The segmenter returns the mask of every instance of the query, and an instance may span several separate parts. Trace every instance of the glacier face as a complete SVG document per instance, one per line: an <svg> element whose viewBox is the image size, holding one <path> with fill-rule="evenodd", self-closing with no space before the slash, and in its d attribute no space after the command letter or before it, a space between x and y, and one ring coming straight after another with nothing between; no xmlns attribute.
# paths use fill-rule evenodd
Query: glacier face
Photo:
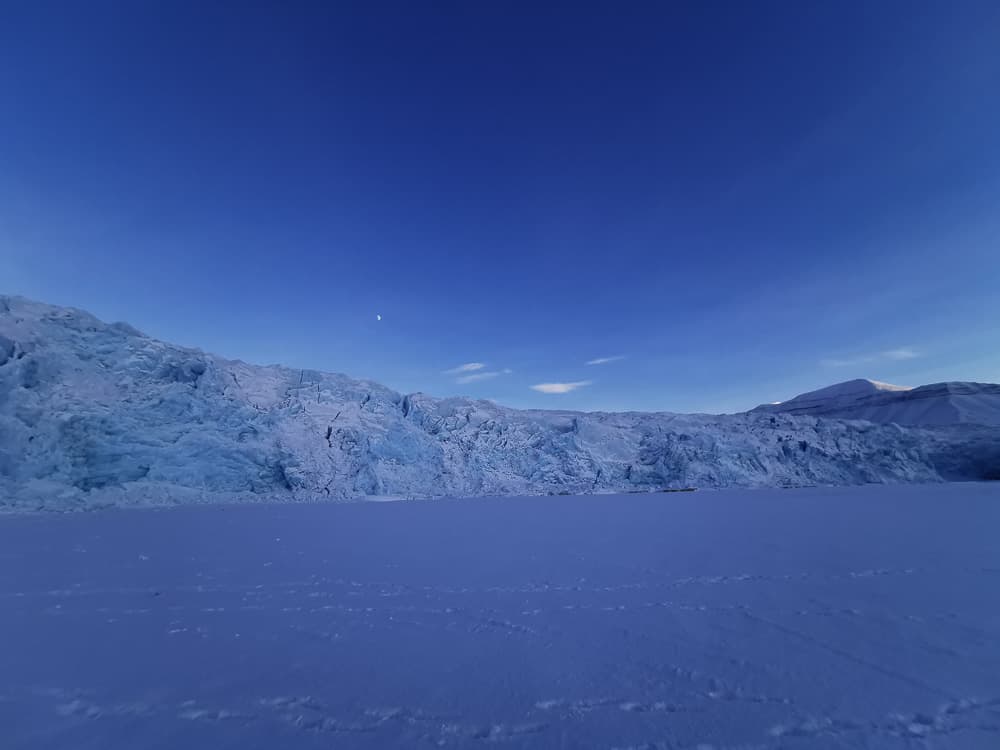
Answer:
<svg viewBox="0 0 1000 750"><path fill-rule="evenodd" d="M930 430L784 414L684 415L661 413L588 413L515 410L484 401L399 394L378 384L330 373L246 364L155 340L124 324L105 324L85 312L0 296L0 504L9 507L83 508L107 505L266 499L343 499L370 496L470 496L643 490L683 487L748 487L879 482L924 482L989 476L996 468L997 431L966 426Z"/></svg>

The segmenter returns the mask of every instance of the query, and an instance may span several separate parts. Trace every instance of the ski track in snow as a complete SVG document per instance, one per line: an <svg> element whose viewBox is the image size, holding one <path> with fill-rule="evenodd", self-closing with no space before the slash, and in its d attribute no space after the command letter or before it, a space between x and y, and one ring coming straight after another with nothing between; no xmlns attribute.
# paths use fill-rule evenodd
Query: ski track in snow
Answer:
<svg viewBox="0 0 1000 750"><path fill-rule="evenodd" d="M0 746L7 748L295 748L474 747L734 750L738 748L927 748L932 750L1000 747L1000 483L917 487L704 493L693 496L602 496L336 506L219 506L0 518Z"/></svg>

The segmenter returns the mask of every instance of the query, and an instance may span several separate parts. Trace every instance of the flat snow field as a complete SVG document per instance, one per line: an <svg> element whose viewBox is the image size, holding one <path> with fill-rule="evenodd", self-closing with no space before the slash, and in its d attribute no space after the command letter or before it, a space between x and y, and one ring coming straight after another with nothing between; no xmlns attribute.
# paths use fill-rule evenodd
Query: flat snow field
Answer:
<svg viewBox="0 0 1000 750"><path fill-rule="evenodd" d="M0 747L85 750L303 748L1000 748L1000 482L983 484L319 505L207 506L78 514L0 517Z"/></svg>

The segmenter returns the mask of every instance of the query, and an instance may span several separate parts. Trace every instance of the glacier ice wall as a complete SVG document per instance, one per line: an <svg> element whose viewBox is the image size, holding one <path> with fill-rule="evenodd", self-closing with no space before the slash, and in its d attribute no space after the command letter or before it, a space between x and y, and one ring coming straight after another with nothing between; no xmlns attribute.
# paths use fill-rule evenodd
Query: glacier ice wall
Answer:
<svg viewBox="0 0 1000 750"><path fill-rule="evenodd" d="M933 430L782 414L684 415L661 413L587 413L515 410L484 401L399 394L378 384L330 373L246 364L155 340L124 324L106 324L85 312L42 304L17 297L0 297L0 504L9 507L85 508L114 504L270 499L344 499L368 496L469 496L641 490L684 487L749 487L880 482L924 482L977 477L993 470L997 431ZM972 460L963 448L978 445Z"/></svg>

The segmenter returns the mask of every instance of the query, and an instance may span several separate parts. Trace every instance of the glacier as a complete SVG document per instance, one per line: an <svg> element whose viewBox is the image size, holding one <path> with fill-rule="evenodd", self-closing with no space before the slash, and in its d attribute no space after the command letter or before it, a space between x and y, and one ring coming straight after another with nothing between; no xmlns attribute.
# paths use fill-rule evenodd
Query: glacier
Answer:
<svg viewBox="0 0 1000 750"><path fill-rule="evenodd" d="M709 488L930 482L1000 477L1000 431L995 425L966 423L911 426L801 414L755 411L732 415L649 413L590 413L512 409L487 401L398 393L378 384L333 373L248 364L156 340L123 323L106 324L86 312L4 295L0 299L0 506L7 509L86 509L124 505L283 500L307 501L387 496L410 498L641 491L688 487Z"/></svg>

